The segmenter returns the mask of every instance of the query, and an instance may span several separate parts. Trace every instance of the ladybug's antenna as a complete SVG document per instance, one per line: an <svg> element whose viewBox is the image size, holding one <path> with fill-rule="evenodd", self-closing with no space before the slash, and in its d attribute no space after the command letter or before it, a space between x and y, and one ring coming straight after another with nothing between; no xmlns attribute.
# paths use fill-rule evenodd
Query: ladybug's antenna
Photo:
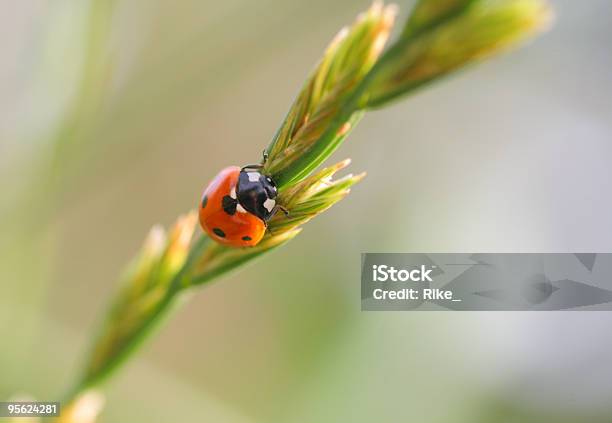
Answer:
<svg viewBox="0 0 612 423"><path fill-rule="evenodd" d="M278 209L279 209L284 213L286 217L288 217L290 213L289 214L289 210L284 207L285 206L277 205Z"/></svg>
<svg viewBox="0 0 612 423"><path fill-rule="evenodd" d="M285 215L287 217L289 217L289 210L283 206L277 204L274 209L272 215L274 215L278 210L282 211Z"/></svg>

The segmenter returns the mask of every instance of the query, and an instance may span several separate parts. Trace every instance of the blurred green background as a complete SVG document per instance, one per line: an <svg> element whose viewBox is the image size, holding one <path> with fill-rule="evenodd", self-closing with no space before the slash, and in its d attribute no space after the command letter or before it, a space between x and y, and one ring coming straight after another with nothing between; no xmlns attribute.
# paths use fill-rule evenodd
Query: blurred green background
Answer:
<svg viewBox="0 0 612 423"><path fill-rule="evenodd" d="M554 29L522 49L455 76L383 111L369 113L334 158L353 157L352 170L370 174L343 202L312 222L294 242L197 293L108 386L102 422L203 421L224 422L405 421L426 422L563 422L612 421L612 366L609 359L611 314L601 312L495 313L406 312L360 313L359 265L361 252L561 252L612 251L611 147L612 121L612 3L606 0L552 1L558 15ZM257 162L307 75L335 33L369 5L368 1L244 1L8 0L2 2L0 52L0 399L24 393L42 400L57 400L76 375L94 330L116 288L118 277L154 223L168 225L180 214L196 206L203 186L225 165ZM411 3L400 3L403 17Z"/></svg>

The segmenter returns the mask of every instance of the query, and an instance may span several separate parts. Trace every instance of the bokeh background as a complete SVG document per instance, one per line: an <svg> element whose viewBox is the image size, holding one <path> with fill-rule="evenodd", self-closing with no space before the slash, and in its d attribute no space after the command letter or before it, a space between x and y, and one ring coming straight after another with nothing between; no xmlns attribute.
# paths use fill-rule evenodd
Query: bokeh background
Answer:
<svg viewBox="0 0 612 423"><path fill-rule="evenodd" d="M370 174L343 202L311 223L296 240L263 259L203 289L186 304L107 387L108 398L101 422L203 421L218 422L565 422L612 421L612 365L610 359L612 314L603 312L490 313L446 312L360 313L359 263L360 252L612 252L611 158L612 154L612 3L606 0L554 0L557 17L555 28L524 48L449 78L387 109L369 113L334 157L353 157L352 170ZM154 223L167 224L197 204L202 189L222 166L257 162L308 73L333 35L369 5L369 1L251 1L3 0L0 21L0 398L24 393L42 400L57 400L76 375L97 324L117 286L118 277ZM411 2L401 2L404 17Z"/></svg>

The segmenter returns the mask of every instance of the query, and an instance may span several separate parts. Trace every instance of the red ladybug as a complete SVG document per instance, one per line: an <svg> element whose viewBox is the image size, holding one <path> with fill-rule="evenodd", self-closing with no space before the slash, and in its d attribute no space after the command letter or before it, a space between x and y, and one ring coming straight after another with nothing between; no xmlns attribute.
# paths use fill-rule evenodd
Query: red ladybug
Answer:
<svg viewBox="0 0 612 423"><path fill-rule="evenodd" d="M265 234L267 222L279 209L287 213L284 208L276 204L277 188L271 177L260 173L261 165L251 165L243 168L232 166L223 169L210 183L203 194L199 209L199 220L204 231L212 238L222 244L237 247L247 247L257 245Z"/></svg>

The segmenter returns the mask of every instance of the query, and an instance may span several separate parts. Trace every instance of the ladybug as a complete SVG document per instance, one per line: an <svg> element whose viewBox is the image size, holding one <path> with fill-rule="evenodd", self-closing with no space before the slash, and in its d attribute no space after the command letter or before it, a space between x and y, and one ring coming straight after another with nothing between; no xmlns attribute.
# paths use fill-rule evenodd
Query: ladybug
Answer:
<svg viewBox="0 0 612 423"><path fill-rule="evenodd" d="M199 220L202 228L210 237L222 244L237 247L248 247L257 245L265 234L268 221L281 209L286 215L288 211L276 203L276 199L278 192L276 184L271 177L260 172L262 165L250 165L242 168L235 166L231 166L224 169L216 176L204 191L199 208Z"/></svg>

